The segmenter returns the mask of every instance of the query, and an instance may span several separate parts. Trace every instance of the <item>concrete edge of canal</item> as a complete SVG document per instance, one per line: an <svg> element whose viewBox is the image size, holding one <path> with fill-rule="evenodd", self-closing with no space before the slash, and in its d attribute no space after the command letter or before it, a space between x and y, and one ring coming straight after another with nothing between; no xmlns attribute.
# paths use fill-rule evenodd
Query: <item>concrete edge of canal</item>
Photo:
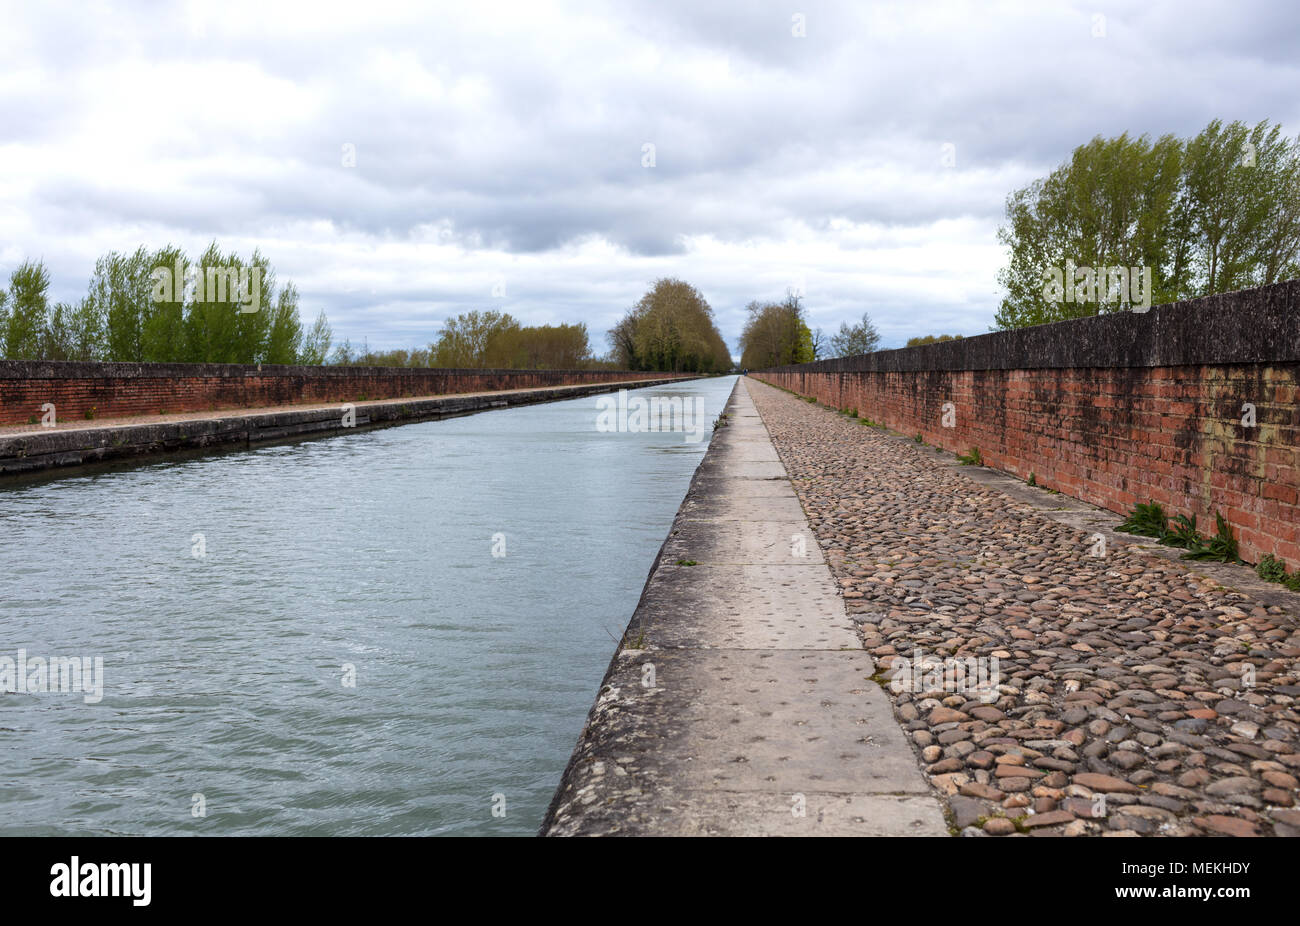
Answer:
<svg viewBox="0 0 1300 926"><path fill-rule="evenodd" d="M650 573L637 608L611 662L541 828L540 835L948 835L939 801L923 776L860 640L780 460L741 378L727 403L728 424L716 431Z"/></svg>
<svg viewBox="0 0 1300 926"><path fill-rule="evenodd" d="M0 435L0 478L64 468L118 462L190 451L212 452L467 415L499 408L564 400L625 389L635 389L686 381L679 377L525 389L417 399L394 399L353 404L351 420L345 423L344 404L252 414L207 415L156 423L137 423Z"/></svg>

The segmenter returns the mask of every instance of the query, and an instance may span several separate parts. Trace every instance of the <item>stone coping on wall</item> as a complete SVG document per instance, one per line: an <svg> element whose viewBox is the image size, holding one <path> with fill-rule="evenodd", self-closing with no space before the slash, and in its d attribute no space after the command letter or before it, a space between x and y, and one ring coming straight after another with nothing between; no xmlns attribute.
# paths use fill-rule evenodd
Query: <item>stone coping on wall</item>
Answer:
<svg viewBox="0 0 1300 926"><path fill-rule="evenodd" d="M1146 312L1124 311L992 333L926 345L771 368L760 372L795 372L828 373L994 370L1057 368L1154 367L1300 362L1300 279L1284 283L1157 306Z"/></svg>
<svg viewBox="0 0 1300 926"><path fill-rule="evenodd" d="M300 376L324 378L354 376L358 374L398 376L465 376L531 376L634 375L635 371L598 369L576 370L480 369L336 365L311 366L258 364L102 362L0 360L0 379L160 378L179 378L267 376Z"/></svg>

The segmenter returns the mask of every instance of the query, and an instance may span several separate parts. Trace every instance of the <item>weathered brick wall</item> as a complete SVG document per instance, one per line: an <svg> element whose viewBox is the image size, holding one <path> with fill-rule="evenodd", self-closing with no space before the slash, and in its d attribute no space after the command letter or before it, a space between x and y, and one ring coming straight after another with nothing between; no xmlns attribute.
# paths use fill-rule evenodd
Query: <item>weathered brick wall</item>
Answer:
<svg viewBox="0 0 1300 926"><path fill-rule="evenodd" d="M19 425L42 419L42 405L53 402L60 423L92 417L98 420L138 415L239 409L279 405L358 401L577 384L616 382L672 375L604 370L572 371L437 370L371 367L315 367L208 364L79 363L0 361L0 425Z"/></svg>
<svg viewBox="0 0 1300 926"><path fill-rule="evenodd" d="M1247 291L1158 307L1145 314L1124 313L986 335L954 342L756 372L752 376L835 407L852 409L899 432L961 454L978 447L985 464L1100 506L1126 514L1136 503L1155 500L1170 514L1195 514L1202 532L1212 534L1216 509L1236 528L1243 558L1255 563L1266 552L1300 565L1300 281ZM1245 403L1255 405L1256 427L1243 425ZM951 427L944 426L945 403L951 403Z"/></svg>

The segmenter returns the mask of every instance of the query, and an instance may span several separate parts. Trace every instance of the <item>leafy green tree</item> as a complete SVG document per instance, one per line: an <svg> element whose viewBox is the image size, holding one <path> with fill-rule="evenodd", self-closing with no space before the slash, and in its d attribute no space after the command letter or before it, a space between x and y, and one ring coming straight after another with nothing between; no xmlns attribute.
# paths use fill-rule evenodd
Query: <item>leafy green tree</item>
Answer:
<svg viewBox="0 0 1300 926"><path fill-rule="evenodd" d="M801 297L788 291L785 301L778 303L762 303L752 300L746 307L748 318L740 339L741 366L749 370L812 361L814 354L812 333L807 324Z"/></svg>
<svg viewBox="0 0 1300 926"><path fill-rule="evenodd" d="M732 367L730 353L716 325L712 309L699 291L686 282L671 278L663 278L654 282L651 288L608 334L616 364L624 369L708 373L722 372Z"/></svg>
<svg viewBox="0 0 1300 926"><path fill-rule="evenodd" d="M75 351L73 325L74 309L68 304L60 302L51 307L41 331L41 345L39 353L40 358L45 360L62 361L73 360Z"/></svg>
<svg viewBox="0 0 1300 926"><path fill-rule="evenodd" d="M1138 300L1133 268L1151 268L1141 276L1145 304L1156 304L1277 282L1300 275L1300 140L1289 140L1265 120L1253 127L1216 120L1187 142L1167 135L1152 143L1145 137L1096 138L1075 150L1069 163L1008 197L1005 223L998 238L1009 250L1009 261L998 276L1006 291L995 321L1000 328L1012 328L1131 308ZM1128 293L1108 292L1112 279L1094 278L1095 293L1088 293L1087 271L1080 269L1074 281L1063 279L1073 268L1120 268L1129 268ZM1048 278L1057 273L1061 289L1055 292ZM1085 289L1085 298L1075 298L1079 280Z"/></svg>
<svg viewBox="0 0 1300 926"><path fill-rule="evenodd" d="M39 360L41 356L48 305L49 272L42 262L25 261L11 273L9 296L9 312L5 329L4 355L11 360Z"/></svg>
<svg viewBox="0 0 1300 926"><path fill-rule="evenodd" d="M130 255L113 252L101 258L97 263L90 287L91 294L102 307L106 324L106 359L114 361L137 362L144 360L144 325L146 317L152 312L153 296L152 263L148 252L142 246Z"/></svg>
<svg viewBox="0 0 1300 926"><path fill-rule="evenodd" d="M303 332L298 309L299 295L293 283L288 283L280 291L274 308L271 312L270 327L264 359L269 364L292 364L298 361L303 337Z"/></svg>
<svg viewBox="0 0 1300 926"><path fill-rule="evenodd" d="M101 306L88 294L80 300L72 311L69 324L70 334L71 354L68 359L79 361L97 361L103 359L106 349L105 337L106 323Z"/></svg>
<svg viewBox="0 0 1300 926"><path fill-rule="evenodd" d="M186 354L186 339L184 321L185 274L190 265L180 249L170 245L153 253L148 260L150 272L150 298L141 309L139 360L147 362L175 362L183 360Z"/></svg>
<svg viewBox="0 0 1300 926"><path fill-rule="evenodd" d="M324 363L328 357L333 335L326 314L322 311L317 317L311 328L303 339L301 350L297 359L297 363L305 365L319 365Z"/></svg>

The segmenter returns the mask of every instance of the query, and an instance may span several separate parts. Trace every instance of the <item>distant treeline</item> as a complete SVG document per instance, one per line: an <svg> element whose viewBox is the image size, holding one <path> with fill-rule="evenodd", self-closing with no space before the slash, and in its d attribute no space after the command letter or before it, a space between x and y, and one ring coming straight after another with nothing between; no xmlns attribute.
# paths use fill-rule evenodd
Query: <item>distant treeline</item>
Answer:
<svg viewBox="0 0 1300 926"><path fill-rule="evenodd" d="M789 290L782 302L751 301L747 306L748 318L741 336L742 368L757 369L829 358L852 356L873 351L878 348L880 337L866 312L856 324L841 323L839 331L827 338L821 329L810 330L802 297Z"/></svg>
<svg viewBox="0 0 1300 926"><path fill-rule="evenodd" d="M306 331L299 315L299 294L291 282L278 287L274 270L259 251L246 260L235 254L223 254L215 242L194 262L177 247L108 254L98 259L85 296L74 304L49 301L50 275L43 262L26 261L11 272L8 288L0 287L0 357L17 360L374 365L420 367L530 369L580 369L616 365L593 357L585 324L524 326L507 314L494 311L470 311L448 321L429 347L381 352L354 348L349 340L333 347L333 332L323 311Z"/></svg>
<svg viewBox="0 0 1300 926"><path fill-rule="evenodd" d="M332 335L323 312L309 331L304 331L299 315L298 292L291 282L277 289L275 274L265 257L255 251L249 260L221 252L214 242L195 263L178 248L169 246L153 252L141 248L132 254L113 252L98 259L85 296L74 304L48 301L49 272L42 262L25 261L11 273L8 290L0 288L0 355L8 359L33 360L319 364L326 359Z"/></svg>
<svg viewBox="0 0 1300 926"><path fill-rule="evenodd" d="M506 312L474 310L447 320L436 341L425 348L372 352L367 348L355 350L348 340L336 347L331 359L332 364L351 365L483 369L526 369L559 370L585 369L614 366L609 362L593 358L586 324L524 326Z"/></svg>

